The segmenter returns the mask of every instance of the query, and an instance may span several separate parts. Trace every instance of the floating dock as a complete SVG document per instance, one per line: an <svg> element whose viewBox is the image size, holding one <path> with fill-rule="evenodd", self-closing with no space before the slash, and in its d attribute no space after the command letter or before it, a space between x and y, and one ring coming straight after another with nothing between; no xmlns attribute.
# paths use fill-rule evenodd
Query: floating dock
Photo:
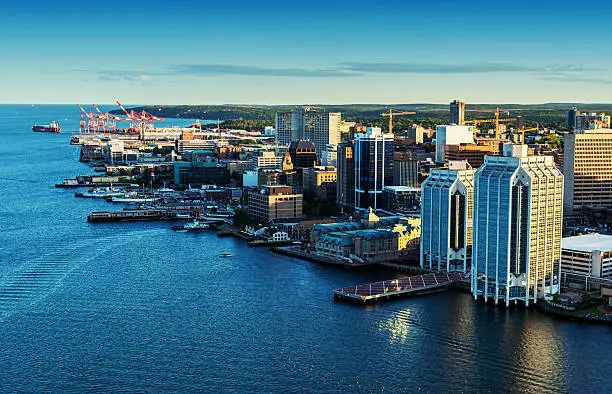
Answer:
<svg viewBox="0 0 612 394"><path fill-rule="evenodd" d="M366 304L393 298L405 297L422 293L427 293L442 290L449 287L464 276L460 273L431 273L428 274L406 277L385 281L346 287L334 290L334 299L340 300L344 300L360 304Z"/></svg>

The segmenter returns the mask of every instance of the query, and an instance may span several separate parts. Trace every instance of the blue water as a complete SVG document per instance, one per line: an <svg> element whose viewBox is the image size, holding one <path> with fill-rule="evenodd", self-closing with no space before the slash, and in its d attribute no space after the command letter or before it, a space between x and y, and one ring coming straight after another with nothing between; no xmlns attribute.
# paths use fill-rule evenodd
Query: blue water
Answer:
<svg viewBox="0 0 612 394"><path fill-rule="evenodd" d="M450 292L402 300L364 308L333 302L332 289L390 276L394 274L353 272L274 255L263 249L246 247L240 240L216 237L215 233L187 234L171 232L169 223L88 224L85 217L90 211L109 208L108 202L73 198L74 190L55 189L54 183L91 169L78 162L78 148L69 145L70 132L57 135L29 131L32 124L59 120L64 130L78 129L78 109L74 106L0 106L0 388L4 391L98 391L315 392L475 392L611 392L612 384L608 378L612 357L612 331L610 327L558 321L532 310L505 310L475 304L468 295ZM218 258L221 252L233 253L232 258Z"/></svg>

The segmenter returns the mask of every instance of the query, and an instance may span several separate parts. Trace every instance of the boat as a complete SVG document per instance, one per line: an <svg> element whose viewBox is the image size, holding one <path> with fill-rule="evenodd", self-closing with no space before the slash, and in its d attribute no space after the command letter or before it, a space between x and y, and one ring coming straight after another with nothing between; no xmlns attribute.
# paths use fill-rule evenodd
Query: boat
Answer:
<svg viewBox="0 0 612 394"><path fill-rule="evenodd" d="M232 257L232 254L230 253L220 253L219 256L222 257Z"/></svg>
<svg viewBox="0 0 612 394"><path fill-rule="evenodd" d="M61 129L59 123L58 123L54 121L47 125L36 125L32 126L32 130L36 132L44 132L59 133Z"/></svg>
<svg viewBox="0 0 612 394"><path fill-rule="evenodd" d="M148 195L139 194L138 192L130 192L128 193L123 193L118 196L113 196L110 200L111 202L120 203L126 203L130 204L135 203L141 203L154 202L158 200L158 198Z"/></svg>
<svg viewBox="0 0 612 394"><path fill-rule="evenodd" d="M124 195L125 191L121 188L109 187L105 187L103 188L95 188L91 189L86 192L79 193L75 193L75 197L94 198L110 198Z"/></svg>
<svg viewBox="0 0 612 394"><path fill-rule="evenodd" d="M178 231L198 232L199 231L207 230L211 227L206 223L202 222L197 219L194 219L194 221L186 224L182 226L176 226L172 227L173 230Z"/></svg>

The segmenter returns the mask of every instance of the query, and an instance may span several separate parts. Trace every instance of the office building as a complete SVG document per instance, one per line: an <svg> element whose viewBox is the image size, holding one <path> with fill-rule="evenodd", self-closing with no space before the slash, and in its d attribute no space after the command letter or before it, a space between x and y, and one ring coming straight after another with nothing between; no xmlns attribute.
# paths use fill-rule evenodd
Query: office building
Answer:
<svg viewBox="0 0 612 394"><path fill-rule="evenodd" d="M576 116L580 114L580 112L577 108L573 107L566 111L566 119L565 124L567 129L571 131L575 130L576 128Z"/></svg>
<svg viewBox="0 0 612 394"><path fill-rule="evenodd" d="M471 294L476 298L492 299L497 304L500 300L508 306L511 301L521 301L528 305L543 297L558 293L560 289L560 262L562 222L563 177L555 165L552 156L527 156L527 146L507 144L503 146L503 156L486 156L484 165L475 172L474 222Z"/></svg>
<svg viewBox="0 0 612 394"><path fill-rule="evenodd" d="M388 212L395 213L399 211L405 211L418 212L420 203L420 187L402 186L384 186L381 198L381 208Z"/></svg>
<svg viewBox="0 0 612 394"><path fill-rule="evenodd" d="M563 164L563 171L565 179L564 202L564 214L569 215L581 211L583 207L590 206L612 208L612 129L600 129L596 130L586 130L565 136Z"/></svg>
<svg viewBox="0 0 612 394"><path fill-rule="evenodd" d="M288 146L292 141L299 140L307 140L312 142L315 146L316 150L319 155L323 152L328 144L335 145L339 144L341 139L341 113L331 113L322 108L309 106L299 106L290 112L279 112L275 114L276 144L280 146Z"/></svg>
<svg viewBox="0 0 612 394"><path fill-rule="evenodd" d="M337 163L337 152L338 146L329 144L330 145L327 145L325 150L322 155L321 160L321 164L324 166L329 166L336 167Z"/></svg>
<svg viewBox="0 0 612 394"><path fill-rule="evenodd" d="M406 139L407 139L413 142L411 143L418 144L422 144L424 140L424 135L426 134L427 130L419 125L414 124L406 130Z"/></svg>
<svg viewBox="0 0 612 394"><path fill-rule="evenodd" d="M474 126L456 125L440 125L436 127L436 143L435 162L438 164L444 164L446 159L445 154L447 145L455 145L464 143L469 144L474 144Z"/></svg>
<svg viewBox="0 0 612 394"><path fill-rule="evenodd" d="M354 176L355 174L354 168L353 145L351 142L338 144L337 155L337 190L336 201L339 206L354 206L355 186Z"/></svg>
<svg viewBox="0 0 612 394"><path fill-rule="evenodd" d="M325 200L334 201L336 197L336 183L337 177L336 168L328 166L319 166L303 170L303 189L304 193L311 193L314 198L318 200Z"/></svg>
<svg viewBox="0 0 612 394"><path fill-rule="evenodd" d="M478 169L484 162L485 155L497 155L499 152L499 147L497 144L489 145L479 145L471 143L461 143L463 144L450 145L446 145L445 152L445 159L448 161L467 161L473 169Z"/></svg>
<svg viewBox="0 0 612 394"><path fill-rule="evenodd" d="M393 186L393 134L389 133L383 133L379 127L368 127L365 133L355 134L354 149L355 183L355 207L359 209L378 208L378 199L385 186Z"/></svg>
<svg viewBox="0 0 612 394"><path fill-rule="evenodd" d="M421 187L421 211L422 225L420 263L423 268L445 272L458 271L464 273L468 271L471 257L474 180L474 170L470 168L468 162L456 162L450 161L448 168L431 170L429 177L424 181Z"/></svg>
<svg viewBox="0 0 612 394"><path fill-rule="evenodd" d="M283 160L283 156L277 156L275 152L271 151L264 151L259 153L261 154L253 157L253 168L260 168L281 169L281 164Z"/></svg>
<svg viewBox="0 0 612 394"><path fill-rule="evenodd" d="M393 185L398 186L407 186L411 187L416 188L420 187L420 166L418 161L411 158L406 159L402 160L393 159Z"/></svg>
<svg viewBox="0 0 612 394"><path fill-rule="evenodd" d="M465 118L465 103L461 101L455 100L450 103L450 125L463 125Z"/></svg>
<svg viewBox="0 0 612 394"><path fill-rule="evenodd" d="M288 150L291 160L294 169L298 169L311 168L317 165L317 158L315 145L311 141L299 140L293 140L289 145Z"/></svg>
<svg viewBox="0 0 612 394"><path fill-rule="evenodd" d="M302 215L302 202L303 198L302 194L294 194L291 186L265 186L254 190L250 190L248 196L248 213L251 218L264 222L275 219L290 218L300 218Z"/></svg>

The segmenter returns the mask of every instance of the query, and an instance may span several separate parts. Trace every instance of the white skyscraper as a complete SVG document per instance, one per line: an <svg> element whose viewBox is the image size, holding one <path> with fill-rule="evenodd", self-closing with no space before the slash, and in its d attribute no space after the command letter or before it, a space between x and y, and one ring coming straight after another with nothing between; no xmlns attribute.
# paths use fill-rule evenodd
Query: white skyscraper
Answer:
<svg viewBox="0 0 612 394"><path fill-rule="evenodd" d="M472 235L473 187L474 171L466 161L449 161L449 168L431 170L429 177L422 183L421 190L421 267L433 270L449 272L454 271L466 273L468 269L468 262L471 257Z"/></svg>
<svg viewBox="0 0 612 394"><path fill-rule="evenodd" d="M472 276L472 293L475 298L493 299L497 303L501 300L507 305L512 301L524 301L527 305L547 295L559 292L562 225L563 177L558 170L551 156L527 156L527 146L506 144L503 151L504 156L486 156L484 164L476 171L475 180Z"/></svg>

